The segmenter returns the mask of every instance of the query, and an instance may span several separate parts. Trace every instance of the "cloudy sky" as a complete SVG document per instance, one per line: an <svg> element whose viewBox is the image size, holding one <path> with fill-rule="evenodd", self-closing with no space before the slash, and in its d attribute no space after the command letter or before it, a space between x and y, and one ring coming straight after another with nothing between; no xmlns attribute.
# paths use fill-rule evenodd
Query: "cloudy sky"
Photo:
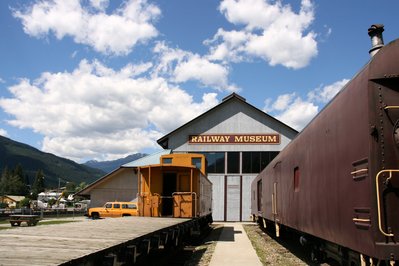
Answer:
<svg viewBox="0 0 399 266"><path fill-rule="evenodd" d="M160 148L156 140L216 105L225 97L233 92L240 94L251 104L298 130L302 129L323 107L369 60L370 40L366 31L372 24L381 23L385 25L384 39L386 43L399 37L399 0L364 1L258 0L125 0L50 0L25 1L21 0L1 0L0 8L0 135L31 145L45 151L80 162L91 159L104 160L116 159L137 152L152 152Z"/></svg>

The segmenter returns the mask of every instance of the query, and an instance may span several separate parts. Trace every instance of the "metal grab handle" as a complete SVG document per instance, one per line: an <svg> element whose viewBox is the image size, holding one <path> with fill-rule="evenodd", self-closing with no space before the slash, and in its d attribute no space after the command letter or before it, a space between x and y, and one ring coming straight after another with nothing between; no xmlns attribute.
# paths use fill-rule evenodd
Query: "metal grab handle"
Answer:
<svg viewBox="0 0 399 266"><path fill-rule="evenodd" d="M359 218L353 218L353 221L356 222L362 222L367 223L368 221L368 224L371 220L367 218L363 219Z"/></svg>
<svg viewBox="0 0 399 266"><path fill-rule="evenodd" d="M378 182L380 175L386 172L390 173L389 174L389 177L386 179L389 180L392 178L392 173L395 172L399 172L399 170L397 169L389 169L387 170L381 170L376 176L376 191L377 201L378 219L379 229L382 234L388 237L392 237L395 235L391 233L386 233L382 228L381 214L380 201L379 182Z"/></svg>
<svg viewBox="0 0 399 266"><path fill-rule="evenodd" d="M366 168L357 170L351 172L351 175L355 175L361 173L367 174L368 170L368 168Z"/></svg>

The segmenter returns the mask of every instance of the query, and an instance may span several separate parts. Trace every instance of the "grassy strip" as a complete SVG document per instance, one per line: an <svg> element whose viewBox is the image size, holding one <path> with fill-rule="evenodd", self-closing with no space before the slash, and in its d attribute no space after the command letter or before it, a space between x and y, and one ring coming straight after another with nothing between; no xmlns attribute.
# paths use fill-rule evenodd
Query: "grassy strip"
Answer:
<svg viewBox="0 0 399 266"><path fill-rule="evenodd" d="M36 225L39 226L47 225L58 224L63 224L68 223L77 222L79 221L71 220L42 220ZM0 230L12 229L20 227L26 227L26 222L25 224L24 222L22 226L9 226L11 227L0 226ZM1 224L9 224L9 221L3 221L5 222L1 222Z"/></svg>
<svg viewBox="0 0 399 266"><path fill-rule="evenodd" d="M70 220L50 220L46 221L41 221L36 225L45 225L56 224L60 224L69 223L76 222L78 221Z"/></svg>
<svg viewBox="0 0 399 266"><path fill-rule="evenodd" d="M276 265L287 266L308 265L297 257L290 251L283 246L260 229L258 225L254 224L243 224L244 229L246 232L260 260L263 265Z"/></svg>

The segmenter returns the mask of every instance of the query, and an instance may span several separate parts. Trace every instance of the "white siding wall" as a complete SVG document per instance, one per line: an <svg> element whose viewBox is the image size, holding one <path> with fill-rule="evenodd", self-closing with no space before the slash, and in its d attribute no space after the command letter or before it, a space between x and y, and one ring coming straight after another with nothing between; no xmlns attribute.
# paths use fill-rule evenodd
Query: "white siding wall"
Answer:
<svg viewBox="0 0 399 266"><path fill-rule="evenodd" d="M256 178L256 175L244 175L242 178L242 215L241 217L242 221L250 221L251 209L251 185L252 181Z"/></svg>
<svg viewBox="0 0 399 266"><path fill-rule="evenodd" d="M205 118L194 122L188 127L183 128L169 137L169 147L176 152L214 151L280 151L288 144L295 135L292 131L279 122L263 114L256 112L251 108L245 105L233 102L217 112L210 114ZM258 134L280 134L281 140L281 144L267 145L250 144L246 145L225 145L189 144L188 139L189 135L204 134Z"/></svg>
<svg viewBox="0 0 399 266"><path fill-rule="evenodd" d="M227 176L226 202L226 221L240 221L240 215L241 187L240 176Z"/></svg>
<svg viewBox="0 0 399 266"><path fill-rule="evenodd" d="M105 202L110 201L130 201L134 200L137 196L137 176L134 172L132 168L120 168L112 174L112 176L108 177L106 181L103 182L94 188L91 192L91 198L90 207L102 206Z"/></svg>
<svg viewBox="0 0 399 266"><path fill-rule="evenodd" d="M217 221L223 221L224 219L224 186L225 188L224 179L224 175L218 175L208 174L208 179L212 182L213 186L212 197L212 215L214 220Z"/></svg>

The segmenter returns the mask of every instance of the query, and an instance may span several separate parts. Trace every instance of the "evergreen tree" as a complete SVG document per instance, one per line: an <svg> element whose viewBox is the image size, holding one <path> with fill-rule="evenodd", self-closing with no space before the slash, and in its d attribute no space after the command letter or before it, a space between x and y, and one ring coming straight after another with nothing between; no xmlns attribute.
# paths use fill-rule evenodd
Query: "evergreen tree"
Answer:
<svg viewBox="0 0 399 266"><path fill-rule="evenodd" d="M65 191L71 193L73 193L74 192L76 188L76 184L73 182L68 182L66 185Z"/></svg>
<svg viewBox="0 0 399 266"><path fill-rule="evenodd" d="M83 189L87 186L86 182L81 182L77 187L76 185L75 192L77 192Z"/></svg>
<svg viewBox="0 0 399 266"><path fill-rule="evenodd" d="M29 193L27 184L25 183L25 179L22 167L19 163L8 177L8 182L9 186L7 194L12 195L17 195L24 196L28 194Z"/></svg>
<svg viewBox="0 0 399 266"><path fill-rule="evenodd" d="M9 186L9 181L8 183L9 175L9 171L7 165L3 170L0 179L0 195L6 195L8 194Z"/></svg>
<svg viewBox="0 0 399 266"><path fill-rule="evenodd" d="M32 193L32 198L37 198L37 195L45 190L44 177L43 171L41 169L37 171L35 179L33 183L31 191Z"/></svg>

